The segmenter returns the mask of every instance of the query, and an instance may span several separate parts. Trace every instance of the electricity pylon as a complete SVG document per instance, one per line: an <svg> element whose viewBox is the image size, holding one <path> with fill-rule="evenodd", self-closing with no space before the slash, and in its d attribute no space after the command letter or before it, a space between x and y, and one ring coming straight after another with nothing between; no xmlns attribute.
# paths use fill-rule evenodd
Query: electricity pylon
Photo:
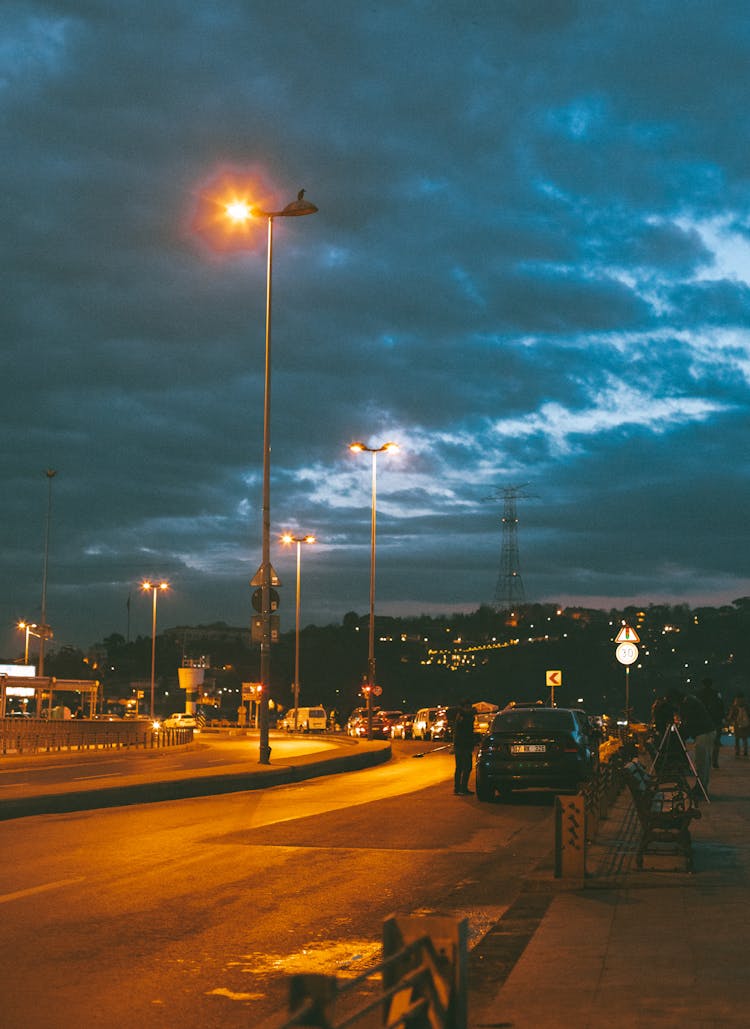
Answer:
<svg viewBox="0 0 750 1029"><path fill-rule="evenodd" d="M517 500L533 497L533 493L528 492L526 484L506 487L499 487L490 499L499 499L502 495L503 501L501 564L492 605L499 611L513 615L517 614L518 608L525 604L525 592L520 570L520 563L518 543L518 531Z"/></svg>

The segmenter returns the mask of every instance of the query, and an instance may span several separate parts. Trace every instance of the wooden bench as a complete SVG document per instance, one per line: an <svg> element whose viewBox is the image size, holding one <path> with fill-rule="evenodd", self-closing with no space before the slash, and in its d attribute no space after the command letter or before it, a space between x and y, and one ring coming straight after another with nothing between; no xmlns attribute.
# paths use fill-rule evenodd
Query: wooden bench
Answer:
<svg viewBox="0 0 750 1029"><path fill-rule="evenodd" d="M651 773L636 759L624 765L625 779L630 790L641 827L641 832L636 859L637 868L642 868L644 853L677 853L685 856L687 869L692 871L692 844L689 827L692 820L700 818L701 814L694 801L687 783L680 778L665 779Z"/></svg>

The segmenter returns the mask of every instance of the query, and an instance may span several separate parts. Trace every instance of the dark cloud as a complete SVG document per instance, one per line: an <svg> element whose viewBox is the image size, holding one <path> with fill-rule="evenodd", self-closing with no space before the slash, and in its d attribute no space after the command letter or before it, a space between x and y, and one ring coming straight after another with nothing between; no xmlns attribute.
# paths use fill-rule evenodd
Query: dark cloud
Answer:
<svg viewBox="0 0 750 1029"><path fill-rule="evenodd" d="M47 609L58 640L86 644L124 626L128 593L136 631L150 632L148 602L135 591L142 575L167 575L175 588L159 610L164 622L248 621L250 577L259 564L266 234L261 222L242 250L216 246L217 183L244 183L274 210L305 187L320 211L314 218L276 220L274 252L272 518L275 530L314 531L321 542L305 553L304 621L328 622L368 604L370 471L367 459L349 454L348 442L399 440L401 452L378 463L378 607L394 613L464 609L492 600L500 567L502 486L529 483L519 528L523 578L529 598L598 603L666 599L727 601L750 592L745 524L750 256L744 122L748 22L741 4L639 3L620 9L591 0L353 5L317 3L128 4L15 0L4 9L0 103L3 150L0 327L3 528L0 556L4 652L17 651L13 621L39 615L48 490L45 468L54 469ZM273 561L290 575L293 559L274 545Z"/></svg>

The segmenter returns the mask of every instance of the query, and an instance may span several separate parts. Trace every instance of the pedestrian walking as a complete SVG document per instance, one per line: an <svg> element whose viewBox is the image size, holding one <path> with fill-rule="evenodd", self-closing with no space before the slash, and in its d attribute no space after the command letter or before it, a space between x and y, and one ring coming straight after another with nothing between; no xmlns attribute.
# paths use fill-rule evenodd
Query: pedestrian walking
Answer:
<svg viewBox="0 0 750 1029"><path fill-rule="evenodd" d="M712 768L719 768L719 755L721 744L721 736L724 724L724 703L720 693L715 689L712 679L708 677L702 680L701 686L696 695L714 720L716 730L712 747Z"/></svg>
<svg viewBox="0 0 750 1029"><path fill-rule="evenodd" d="M743 756L748 758L748 735L750 735L750 709L743 692L739 691L733 700L727 716L727 721L732 727L734 737L735 757L740 758L740 748L742 745Z"/></svg>
<svg viewBox="0 0 750 1029"><path fill-rule="evenodd" d="M455 795L467 795L473 792L467 787L472 768L473 754L475 744L474 711L470 701L466 699L461 702L453 727L453 746L455 758L454 791Z"/></svg>

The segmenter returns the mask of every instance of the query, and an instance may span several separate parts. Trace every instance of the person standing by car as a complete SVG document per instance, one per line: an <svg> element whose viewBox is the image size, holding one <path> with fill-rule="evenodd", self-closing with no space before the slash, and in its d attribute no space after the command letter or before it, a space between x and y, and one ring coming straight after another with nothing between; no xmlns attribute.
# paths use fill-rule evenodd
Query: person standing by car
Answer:
<svg viewBox="0 0 750 1029"><path fill-rule="evenodd" d="M472 767L473 752L475 743L474 720L474 711L470 701L466 698L461 704L456 715L453 730L453 745L455 758L454 791L455 795L467 795L473 792L467 787Z"/></svg>

